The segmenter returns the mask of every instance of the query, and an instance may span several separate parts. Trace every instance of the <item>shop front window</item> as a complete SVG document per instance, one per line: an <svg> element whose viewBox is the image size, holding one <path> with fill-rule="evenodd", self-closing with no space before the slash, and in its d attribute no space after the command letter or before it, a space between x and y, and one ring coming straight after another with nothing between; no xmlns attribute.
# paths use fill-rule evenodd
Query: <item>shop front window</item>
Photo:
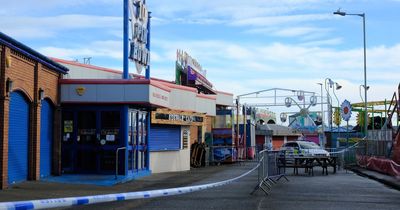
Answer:
<svg viewBox="0 0 400 210"><path fill-rule="evenodd" d="M128 144L132 145L136 145L137 143L137 112L135 111L130 111L129 114L129 133Z"/></svg>
<svg viewBox="0 0 400 210"><path fill-rule="evenodd" d="M78 123L78 129L77 142L80 144L95 144L96 142L96 112L92 111L82 111L78 112L78 120L77 125Z"/></svg>
<svg viewBox="0 0 400 210"><path fill-rule="evenodd" d="M119 144L120 136L120 112L118 111L102 111L101 114L101 122L100 137L100 141L101 145L107 144L108 145L112 145Z"/></svg>

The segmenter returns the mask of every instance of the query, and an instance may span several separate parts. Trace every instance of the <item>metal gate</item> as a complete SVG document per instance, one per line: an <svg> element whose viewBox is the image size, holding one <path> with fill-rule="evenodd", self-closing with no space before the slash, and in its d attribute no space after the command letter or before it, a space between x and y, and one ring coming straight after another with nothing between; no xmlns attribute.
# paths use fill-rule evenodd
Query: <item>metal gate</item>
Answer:
<svg viewBox="0 0 400 210"><path fill-rule="evenodd" d="M180 130L180 126L162 125L151 125L151 130L149 146L150 151L158 151L175 150L179 150L181 146L180 143L181 134Z"/></svg>
<svg viewBox="0 0 400 210"><path fill-rule="evenodd" d="M27 180L28 174L28 153L29 131L29 104L23 95L19 92L12 92L11 95L9 113L9 126L8 159L8 183L14 183Z"/></svg>
<svg viewBox="0 0 400 210"><path fill-rule="evenodd" d="M51 102L47 100L43 100L41 105L41 119L40 138L41 136L40 143L40 177L45 177L50 175L51 173L52 157L53 123L53 108Z"/></svg>

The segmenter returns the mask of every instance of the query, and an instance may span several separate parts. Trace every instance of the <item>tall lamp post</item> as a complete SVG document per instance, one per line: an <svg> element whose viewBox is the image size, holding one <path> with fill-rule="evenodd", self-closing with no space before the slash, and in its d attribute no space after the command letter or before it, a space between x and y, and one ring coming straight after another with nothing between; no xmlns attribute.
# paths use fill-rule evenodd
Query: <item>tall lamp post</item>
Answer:
<svg viewBox="0 0 400 210"><path fill-rule="evenodd" d="M325 89L327 93L328 111L328 116L329 122L328 120L330 130L332 133L332 100L331 96L329 92L329 88L330 88L338 90L342 88L342 86L338 84L339 83L333 81L329 78L326 78L325 81ZM337 97L333 89L333 92L337 100Z"/></svg>
<svg viewBox="0 0 400 210"><path fill-rule="evenodd" d="M364 87L364 85L360 85L359 87L359 91L360 97L362 102L364 102L364 100L361 93L361 87L365 88ZM369 90L369 88L371 87L367 86L367 90Z"/></svg>
<svg viewBox="0 0 400 210"><path fill-rule="evenodd" d="M320 141L320 145L324 148L325 139L324 124L324 118L323 101L323 83L316 83L321 86L321 99L320 104L321 102L321 133L322 133Z"/></svg>
<svg viewBox="0 0 400 210"><path fill-rule="evenodd" d="M366 65L366 41L365 22L365 13L355 14L351 14L344 12L340 11L340 9L339 9L335 12L333 12L334 15L338 15L343 16L349 15L362 17L363 21L363 35L364 53L364 87L368 87L367 84ZM365 110L364 117L364 125L365 137L368 137L368 126L367 121L368 123L367 102L367 88L364 88L364 100L365 98L364 105Z"/></svg>

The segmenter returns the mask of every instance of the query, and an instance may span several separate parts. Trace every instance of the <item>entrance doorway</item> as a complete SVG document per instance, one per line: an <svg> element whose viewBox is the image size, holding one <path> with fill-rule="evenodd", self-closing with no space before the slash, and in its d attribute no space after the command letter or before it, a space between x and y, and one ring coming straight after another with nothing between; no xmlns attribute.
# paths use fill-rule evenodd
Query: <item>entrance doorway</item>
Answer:
<svg viewBox="0 0 400 210"><path fill-rule="evenodd" d="M148 169L147 124L147 112L135 109L129 109L127 117L123 115L125 107L121 106L115 107L76 107L63 110L62 120L63 128L62 159L62 168L65 173L111 174L115 174L117 169L117 175L127 175L130 173L134 174L140 171Z"/></svg>
<svg viewBox="0 0 400 210"><path fill-rule="evenodd" d="M64 172L81 173L111 174L115 173L115 153L118 148L124 145L122 138L121 125L122 123L121 110L117 109L116 110L110 109L108 110L88 110L66 111L63 112L63 125L62 164Z"/></svg>

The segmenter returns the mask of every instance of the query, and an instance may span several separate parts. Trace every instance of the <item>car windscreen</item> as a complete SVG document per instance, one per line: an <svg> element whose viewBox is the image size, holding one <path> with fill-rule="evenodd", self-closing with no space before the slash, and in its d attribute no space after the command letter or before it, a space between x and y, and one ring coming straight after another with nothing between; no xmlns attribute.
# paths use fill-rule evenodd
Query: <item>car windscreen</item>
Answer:
<svg viewBox="0 0 400 210"><path fill-rule="evenodd" d="M320 147L316 144L312 142L298 142L301 147L301 148L306 149L319 149Z"/></svg>

